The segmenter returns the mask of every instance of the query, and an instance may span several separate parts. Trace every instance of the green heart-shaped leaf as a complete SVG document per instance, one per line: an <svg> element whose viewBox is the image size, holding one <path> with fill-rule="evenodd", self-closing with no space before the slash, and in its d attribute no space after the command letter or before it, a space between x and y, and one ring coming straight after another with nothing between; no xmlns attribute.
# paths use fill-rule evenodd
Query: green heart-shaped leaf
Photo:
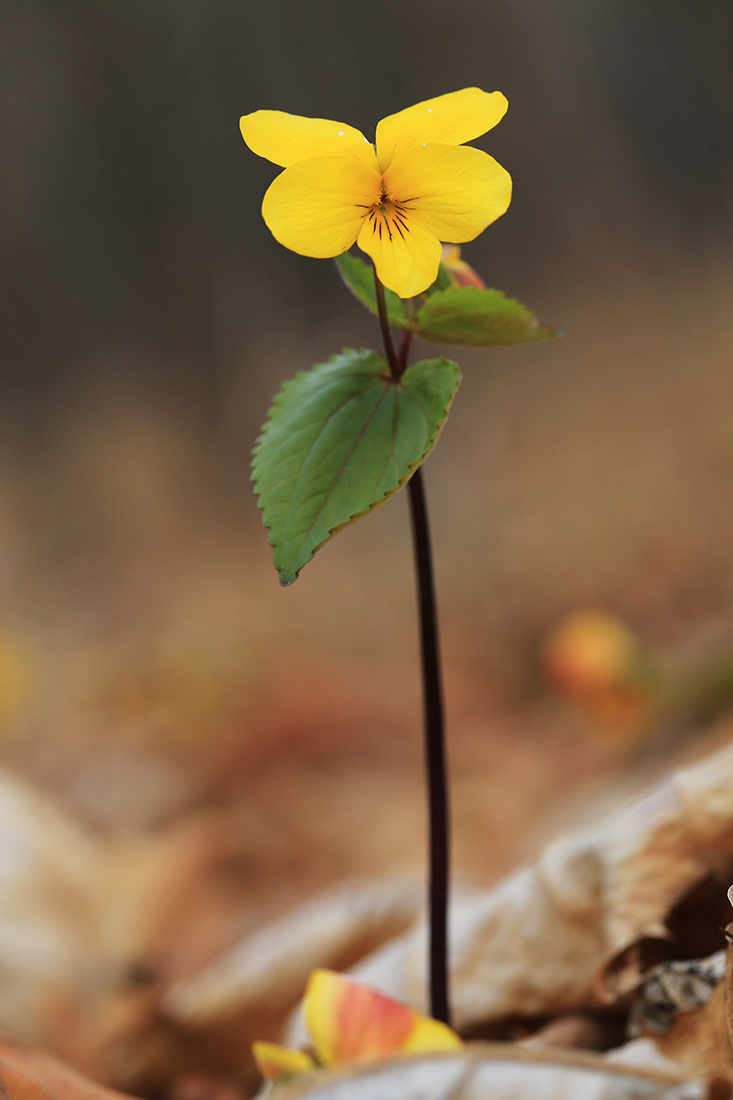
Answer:
<svg viewBox="0 0 733 1100"><path fill-rule="evenodd" d="M336 533L390 498L404 484L433 447L460 381L459 366L445 358L414 363L397 382L391 378L387 362L370 350L348 350L285 383L276 396L253 453L253 480L282 585L291 584L316 551Z"/></svg>
<svg viewBox="0 0 733 1100"><path fill-rule="evenodd" d="M507 297L499 290L452 286L432 293L419 311L410 327L422 340L437 344L480 346L503 346L537 341L558 335L557 330L541 323L533 312L517 301Z"/></svg>

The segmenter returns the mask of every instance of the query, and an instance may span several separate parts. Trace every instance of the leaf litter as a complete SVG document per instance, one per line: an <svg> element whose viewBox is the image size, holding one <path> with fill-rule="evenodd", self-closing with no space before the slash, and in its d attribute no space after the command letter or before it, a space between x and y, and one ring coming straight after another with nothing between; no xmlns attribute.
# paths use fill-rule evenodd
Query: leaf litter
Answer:
<svg viewBox="0 0 733 1100"><path fill-rule="evenodd" d="M48 1050L106 1085L174 1100L217 1100L248 1095L257 1085L248 1049L253 1038L278 1038L314 966L351 967L354 976L424 1010L422 887L419 878L402 876L342 883L256 928L238 933L235 914L242 899L217 895L216 876L224 852L213 814L149 835L122 837L92 829L50 798L7 773L0 775L0 815L7 840L0 870L0 1025L12 1039ZM302 1094L316 1097L368 1095L378 1078L379 1096L420 1094L438 1100L529 1095L564 1100L646 1097L724 1097L733 1069L728 991L731 967L725 931L732 910L726 893L733 876L733 746L676 771L600 823L560 836L532 863L489 888L458 888L452 910L452 992L456 1026L471 1042L465 1054L386 1065L311 1081ZM290 1025L290 1040L298 1043L298 1023Z"/></svg>

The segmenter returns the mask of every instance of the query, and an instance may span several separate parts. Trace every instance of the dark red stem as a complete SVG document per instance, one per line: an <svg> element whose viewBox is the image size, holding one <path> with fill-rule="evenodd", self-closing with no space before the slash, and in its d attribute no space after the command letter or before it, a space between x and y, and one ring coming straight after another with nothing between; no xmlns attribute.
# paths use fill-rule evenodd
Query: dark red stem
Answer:
<svg viewBox="0 0 733 1100"><path fill-rule="evenodd" d="M407 484L417 582L424 709L425 748L429 817L429 978L431 1016L450 1025L448 981L448 913L450 858L449 839L449 813L442 685L437 614L428 518L422 471L419 466ZM384 289L375 272L375 288L384 346L392 377L398 379L405 373L413 333L403 330L398 351L394 347L385 302Z"/></svg>

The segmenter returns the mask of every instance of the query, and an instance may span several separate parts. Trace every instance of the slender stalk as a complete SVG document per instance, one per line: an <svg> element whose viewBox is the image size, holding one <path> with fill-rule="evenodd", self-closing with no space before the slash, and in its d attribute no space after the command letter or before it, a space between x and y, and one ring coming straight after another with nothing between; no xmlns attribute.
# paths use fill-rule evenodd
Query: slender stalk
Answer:
<svg viewBox="0 0 733 1100"><path fill-rule="evenodd" d="M383 285L379 279L375 268L374 273L375 289L378 308L378 312L384 347L387 358L393 378L398 378L404 370L404 366L400 370L400 363L398 362L388 318Z"/></svg>
<svg viewBox="0 0 733 1100"><path fill-rule="evenodd" d="M410 509L418 593L425 725L425 741L429 810L429 958L431 1014L435 1019L450 1023L448 984L449 818L444 722L437 616L426 500L421 467L417 468L407 485Z"/></svg>
<svg viewBox="0 0 733 1100"><path fill-rule="evenodd" d="M448 982L449 816L443 703L437 615L427 509L422 472L419 466L407 484L417 581L424 708L425 750L428 796L429 830L429 978L431 1016L450 1025ZM395 349L386 310L384 291L375 271L375 284L381 330L392 376L398 379L406 369L412 334L403 331L398 353Z"/></svg>
<svg viewBox="0 0 733 1100"><path fill-rule="evenodd" d="M413 336L413 333L407 330L402 330L398 354L398 362L401 376L407 368L407 362L410 348Z"/></svg>

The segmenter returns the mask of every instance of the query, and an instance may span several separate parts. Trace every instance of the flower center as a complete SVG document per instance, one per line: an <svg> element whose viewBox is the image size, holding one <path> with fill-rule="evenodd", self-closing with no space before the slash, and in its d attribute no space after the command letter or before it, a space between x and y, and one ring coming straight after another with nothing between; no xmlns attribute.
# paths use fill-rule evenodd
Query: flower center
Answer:
<svg viewBox="0 0 733 1100"><path fill-rule="evenodd" d="M403 201L396 199L382 182L378 199L370 206L365 208L365 212L363 216L371 226L373 232L382 240L385 236L391 241L395 233L404 238L409 231L409 227L407 222L408 200Z"/></svg>

